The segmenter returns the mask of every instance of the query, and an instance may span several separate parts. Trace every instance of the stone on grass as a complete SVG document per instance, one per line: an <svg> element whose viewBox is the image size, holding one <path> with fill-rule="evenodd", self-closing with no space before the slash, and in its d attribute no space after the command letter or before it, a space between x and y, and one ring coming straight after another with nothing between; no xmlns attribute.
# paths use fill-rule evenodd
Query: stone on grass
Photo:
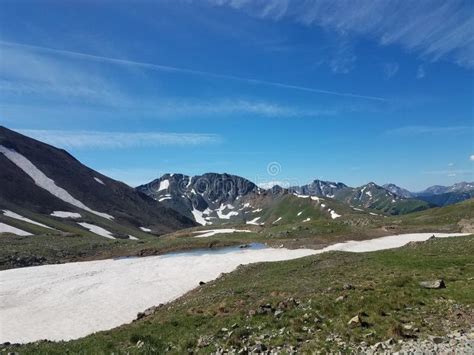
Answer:
<svg viewBox="0 0 474 355"><path fill-rule="evenodd" d="M350 326L360 326L362 323L362 321L359 315L357 315L352 318L351 318L347 324Z"/></svg>
<svg viewBox="0 0 474 355"><path fill-rule="evenodd" d="M446 287L444 281L445 280L439 279L437 280L427 281L423 281L419 283L420 286L424 288L431 289L439 289L444 288Z"/></svg>
<svg viewBox="0 0 474 355"><path fill-rule="evenodd" d="M274 316L276 317L280 317L284 312L281 310L277 310L274 312Z"/></svg>

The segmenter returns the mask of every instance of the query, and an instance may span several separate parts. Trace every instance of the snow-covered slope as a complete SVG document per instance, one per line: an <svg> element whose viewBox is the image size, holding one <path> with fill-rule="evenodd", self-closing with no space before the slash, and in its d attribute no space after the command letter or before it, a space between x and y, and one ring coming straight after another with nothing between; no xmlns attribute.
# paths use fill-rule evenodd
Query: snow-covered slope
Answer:
<svg viewBox="0 0 474 355"><path fill-rule="evenodd" d="M250 181L241 177L228 174L207 173L203 175L193 177L180 174L167 174L147 184L137 187L137 190L172 208L186 216L192 218L201 225L208 225L250 220L251 213L257 213L258 207L251 202L257 197L265 192Z"/></svg>
<svg viewBox="0 0 474 355"><path fill-rule="evenodd" d="M391 184L387 184L383 185L383 188L398 196L406 198L411 198L415 196L411 193L411 192L406 189L400 187L394 184L390 183Z"/></svg>
<svg viewBox="0 0 474 355"><path fill-rule="evenodd" d="M0 223L0 234L3 233L7 233L14 234L20 236L26 236L33 235L30 233L20 229L1 222Z"/></svg>

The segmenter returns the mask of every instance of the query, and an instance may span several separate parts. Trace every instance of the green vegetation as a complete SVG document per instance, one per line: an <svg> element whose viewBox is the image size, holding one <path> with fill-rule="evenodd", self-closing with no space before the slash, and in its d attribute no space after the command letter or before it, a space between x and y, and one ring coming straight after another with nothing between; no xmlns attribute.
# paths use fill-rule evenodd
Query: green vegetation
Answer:
<svg viewBox="0 0 474 355"><path fill-rule="evenodd" d="M385 199L375 203L370 206L370 208L380 211L389 215L403 215L415 212L420 211L426 210L430 208L430 204L424 201L413 199L399 200L394 203L389 199Z"/></svg>
<svg viewBox="0 0 474 355"><path fill-rule="evenodd" d="M275 247L283 246L289 248L319 248L349 239L358 240L393 234L412 232L440 232L473 231L474 199L453 205L400 216L377 216L354 210L335 201L320 201L327 205L324 209L313 200L286 196L271 208L262 212L262 221L266 221L264 226L236 225L237 229L251 229L252 233L221 234L206 238L196 238L193 232L198 230L229 227L225 225L193 228L158 237L134 228L124 226L90 214L83 214L83 221L100 226L123 238L111 240L95 235L77 225L77 221L59 219L23 210L15 210L21 215L57 229L57 231L47 229L0 215L0 221L35 234L27 237L4 234L0 235L0 269L24 266L127 256L155 255L173 251L201 248L212 248L258 242ZM329 217L326 208L331 208L343 216L334 220ZM129 234L138 237L138 241L125 239ZM280 222L273 224L279 217L283 217ZM311 218L310 222L302 222L307 218Z"/></svg>
<svg viewBox="0 0 474 355"><path fill-rule="evenodd" d="M245 346L251 349L260 344L271 350L280 347L287 350L289 345L300 351L315 350L352 352L361 341L371 344L391 338L400 339L430 335L441 335L450 330L471 326L473 317L474 295L473 275L474 236L436 239L421 243L413 243L399 249L367 253L328 253L285 262L256 264L245 266L189 293L171 304L161 307L153 314L127 325L108 331L97 333L76 341L55 343L41 342L20 346L5 347L5 351L18 351L22 354L107 353L162 353L166 351L179 354L189 351L208 353L221 349L239 348ZM433 290L420 287L419 281L439 279L446 281L446 288ZM353 326L347 324L357 314L362 322Z"/></svg>
<svg viewBox="0 0 474 355"><path fill-rule="evenodd" d="M431 226L436 229L451 230L462 227L465 223L474 220L474 199L470 199L456 204L443 207L429 209L429 210L414 213L403 216L403 218L393 218L393 221L407 228L422 226Z"/></svg>

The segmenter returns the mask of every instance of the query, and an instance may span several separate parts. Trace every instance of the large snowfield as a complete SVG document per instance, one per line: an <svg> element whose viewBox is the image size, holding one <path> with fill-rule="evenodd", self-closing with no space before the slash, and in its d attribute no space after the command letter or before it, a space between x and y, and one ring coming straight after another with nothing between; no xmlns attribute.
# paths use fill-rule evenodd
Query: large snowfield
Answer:
<svg viewBox="0 0 474 355"><path fill-rule="evenodd" d="M320 250L300 249L295 250L266 248L262 249L245 249L233 248L217 251L198 251L140 258L127 258L31 267L0 271L0 342L23 343L44 339L55 340L67 340L79 338L97 331L109 329L132 321L138 313L152 306L171 301L198 286L200 281L207 282L217 278L221 273L233 271L238 265L258 262L288 260L332 250L341 250L355 252L372 251L399 247L411 241L424 241L431 237L433 233L423 233L392 236L359 242L351 241L330 246ZM449 237L463 234L444 234L434 233L435 237Z"/></svg>

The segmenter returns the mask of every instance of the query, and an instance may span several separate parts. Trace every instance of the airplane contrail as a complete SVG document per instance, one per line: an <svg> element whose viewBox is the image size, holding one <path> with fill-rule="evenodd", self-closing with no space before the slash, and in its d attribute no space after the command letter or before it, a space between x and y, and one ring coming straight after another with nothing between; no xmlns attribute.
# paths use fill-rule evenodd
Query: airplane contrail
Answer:
<svg viewBox="0 0 474 355"><path fill-rule="evenodd" d="M279 88L309 92L313 93L370 100L381 101L389 101L385 98L377 96L362 95L351 93L320 89L277 82L263 80L216 73L172 66L150 63L134 61L125 59L107 57L72 51L55 49L51 48L5 41L0 41L0 45L14 47L18 47L33 50L85 59L95 61L121 65L133 66L151 70L159 71L176 72L222 79L244 82L251 84L270 86Z"/></svg>

